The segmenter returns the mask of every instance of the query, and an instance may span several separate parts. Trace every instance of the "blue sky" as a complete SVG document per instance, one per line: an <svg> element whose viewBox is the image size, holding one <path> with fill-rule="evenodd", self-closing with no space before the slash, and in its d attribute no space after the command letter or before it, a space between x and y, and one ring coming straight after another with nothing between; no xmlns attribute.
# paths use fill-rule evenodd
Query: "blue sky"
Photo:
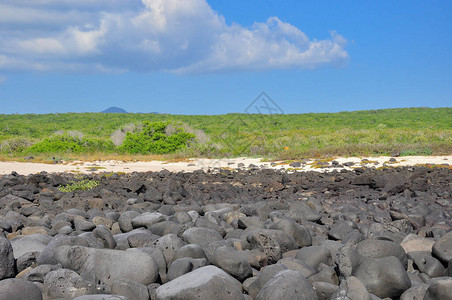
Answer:
<svg viewBox="0 0 452 300"><path fill-rule="evenodd" d="M452 23L448 18L452 9L452 1L349 1L319 1L153 0L0 0L0 113L37 113L101 111L111 106L121 107L131 112L156 112L178 114L218 114L243 111L264 90L286 113L327 112L402 107L450 107L452 102Z"/></svg>

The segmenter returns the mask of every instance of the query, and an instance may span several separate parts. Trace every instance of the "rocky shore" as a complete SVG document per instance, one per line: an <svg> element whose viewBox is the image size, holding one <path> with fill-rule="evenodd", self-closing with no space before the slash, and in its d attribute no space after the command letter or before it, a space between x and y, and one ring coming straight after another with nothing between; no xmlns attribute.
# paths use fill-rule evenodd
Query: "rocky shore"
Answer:
<svg viewBox="0 0 452 300"><path fill-rule="evenodd" d="M224 169L213 173L198 170L188 173L167 171L123 174L113 173L76 175L67 173L53 174L43 173L25 176L14 172L0 177L0 299L110 299L345 299L452 299L452 170L446 166L431 167L402 167L375 169L360 167L353 170L334 170L328 173L300 172L256 168L237 170ZM87 191L63 192L61 187L83 179L98 185Z"/></svg>

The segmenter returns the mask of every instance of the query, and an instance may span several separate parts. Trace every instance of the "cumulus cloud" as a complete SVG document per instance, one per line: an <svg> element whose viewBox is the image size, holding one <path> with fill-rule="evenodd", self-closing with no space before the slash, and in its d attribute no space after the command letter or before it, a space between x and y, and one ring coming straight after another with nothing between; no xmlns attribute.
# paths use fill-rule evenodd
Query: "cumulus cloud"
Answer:
<svg viewBox="0 0 452 300"><path fill-rule="evenodd" d="M311 39L298 28L275 17L271 17L265 22L255 22L250 28L236 24L228 25L223 16L213 10L205 0L26 0L8 1L0 0L0 70L20 70L84 72L165 71L180 73L214 72L232 70L307 69L340 64L347 60L346 39L333 31L330 38L323 40Z"/></svg>

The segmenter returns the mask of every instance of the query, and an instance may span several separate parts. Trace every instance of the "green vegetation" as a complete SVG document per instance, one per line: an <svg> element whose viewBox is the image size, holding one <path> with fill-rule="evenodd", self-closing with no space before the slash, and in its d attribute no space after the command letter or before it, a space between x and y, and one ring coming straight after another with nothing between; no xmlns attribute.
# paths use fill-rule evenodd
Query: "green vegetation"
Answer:
<svg viewBox="0 0 452 300"><path fill-rule="evenodd" d="M65 186L60 186L58 189L62 192L86 191L90 190L94 188L100 184L99 182L95 180L83 179L79 181L69 181L69 183Z"/></svg>
<svg viewBox="0 0 452 300"><path fill-rule="evenodd" d="M185 132L183 128L173 126L168 122L152 122L146 121L142 123L142 128L133 132L127 132L124 141L118 148L119 151L132 154L165 154L172 153L187 146L188 143L195 138L195 135L191 133Z"/></svg>
<svg viewBox="0 0 452 300"><path fill-rule="evenodd" d="M111 151L114 149L114 145L112 141L105 140L96 138L88 138L80 136L75 136L66 133L59 135L55 135L49 138L45 138L45 139L34 144L28 148L21 150L32 154L41 153L66 153L64 152L73 153L90 153L106 151Z"/></svg>
<svg viewBox="0 0 452 300"><path fill-rule="evenodd" d="M99 156L164 154L169 153L165 158L254 156L263 156L268 158L289 159L330 155L389 155L396 150L402 155L411 155L448 154L452 153L452 108L406 108L334 113L271 115L232 114L212 116L198 116L155 114L128 114L76 113L35 115L0 115L0 152L3 158L41 155L69 157L95 155Z"/></svg>

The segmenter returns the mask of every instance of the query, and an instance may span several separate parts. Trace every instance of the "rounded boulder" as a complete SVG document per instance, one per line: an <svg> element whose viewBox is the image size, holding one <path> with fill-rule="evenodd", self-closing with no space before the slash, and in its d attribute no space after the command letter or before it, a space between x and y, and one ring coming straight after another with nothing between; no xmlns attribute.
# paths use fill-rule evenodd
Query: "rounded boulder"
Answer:
<svg viewBox="0 0 452 300"><path fill-rule="evenodd" d="M306 300L317 300L318 298L316 293L311 284L300 272L291 270L286 270L280 272L270 279L260 291L255 300L289 299Z"/></svg>
<svg viewBox="0 0 452 300"><path fill-rule="evenodd" d="M23 299L32 300L42 300L42 295L41 291L34 283L21 279L17 279L7 279L0 281L0 299L17 300L25 300Z"/></svg>
<svg viewBox="0 0 452 300"><path fill-rule="evenodd" d="M105 284L109 289L115 279L125 278L147 285L156 281L158 277L159 271L157 264L150 254L140 251L126 251L106 249L97 249L78 246L61 246L55 249L55 258L63 267L73 270L80 274L85 273L90 273Z"/></svg>
<svg viewBox="0 0 452 300"><path fill-rule="evenodd" d="M244 300L241 288L241 284L231 276L219 268L214 266L207 266L195 270L179 277L157 288L155 295L155 300L161 300L180 299L189 300L208 299L227 300L231 299Z"/></svg>

